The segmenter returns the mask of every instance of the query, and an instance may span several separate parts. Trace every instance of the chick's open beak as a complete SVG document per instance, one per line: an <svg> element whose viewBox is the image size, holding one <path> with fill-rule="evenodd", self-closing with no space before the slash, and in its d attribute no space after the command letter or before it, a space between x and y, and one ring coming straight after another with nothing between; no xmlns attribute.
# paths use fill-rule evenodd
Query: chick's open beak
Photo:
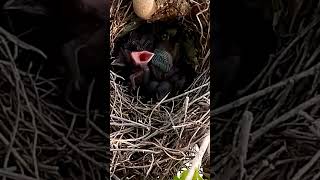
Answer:
<svg viewBox="0 0 320 180"><path fill-rule="evenodd" d="M136 52L131 52L131 57L136 65L139 65L146 64L153 58L154 54L154 53L147 51L134 51Z"/></svg>

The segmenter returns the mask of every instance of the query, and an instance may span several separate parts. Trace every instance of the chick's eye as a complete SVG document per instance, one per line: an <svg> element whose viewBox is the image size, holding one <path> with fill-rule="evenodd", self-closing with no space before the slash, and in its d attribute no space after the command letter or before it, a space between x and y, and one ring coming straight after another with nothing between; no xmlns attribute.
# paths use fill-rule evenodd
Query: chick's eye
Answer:
<svg viewBox="0 0 320 180"><path fill-rule="evenodd" d="M168 34L166 33L164 34L162 34L161 39L164 40L168 40Z"/></svg>

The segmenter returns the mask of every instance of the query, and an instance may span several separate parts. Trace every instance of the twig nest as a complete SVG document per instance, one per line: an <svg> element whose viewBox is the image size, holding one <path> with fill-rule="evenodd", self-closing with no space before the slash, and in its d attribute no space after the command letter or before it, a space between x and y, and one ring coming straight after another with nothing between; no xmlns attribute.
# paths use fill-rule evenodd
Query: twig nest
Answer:
<svg viewBox="0 0 320 180"><path fill-rule="evenodd" d="M181 16L185 16L190 12L191 8L189 1L183 0L156 0L156 10L153 14L151 18L148 19L149 22L152 22L160 20L161 21L165 21L176 18L176 17Z"/></svg>
<svg viewBox="0 0 320 180"><path fill-rule="evenodd" d="M137 16L145 20L149 19L155 13L156 9L156 4L155 0L133 0L133 6L134 12L135 12Z"/></svg>

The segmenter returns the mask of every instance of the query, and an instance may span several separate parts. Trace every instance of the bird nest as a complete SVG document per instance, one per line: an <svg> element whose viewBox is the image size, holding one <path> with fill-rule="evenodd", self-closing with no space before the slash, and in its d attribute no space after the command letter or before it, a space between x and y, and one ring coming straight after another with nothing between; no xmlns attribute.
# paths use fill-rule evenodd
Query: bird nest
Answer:
<svg viewBox="0 0 320 180"><path fill-rule="evenodd" d="M320 30L319 3L314 1L286 1L280 1L273 5L274 28L279 38L279 47L270 57L268 63L260 73L245 90L253 92L235 101L213 110L215 135L213 139L214 165L213 169L214 179L315 179L319 179L320 155L319 147L320 133L320 87L319 79L320 75L319 50L319 35Z"/></svg>
<svg viewBox="0 0 320 180"><path fill-rule="evenodd" d="M195 145L200 143L208 132L210 120L209 116L210 78L209 61L210 57L209 44L210 37L209 32L210 27L209 20L209 1L187 1L195 12L179 18L179 23L187 30L200 36L196 43L198 54L198 65L194 66L197 76L189 87L178 95L170 98L166 97L160 101L156 102L143 102L139 93L132 95L129 93L130 87L118 80L125 78L112 71L110 73L110 143L112 155L110 171L113 177L120 178L129 177L135 179L143 179L141 178L154 179L158 178L165 179L171 179L194 155L195 151L194 149ZM132 2L128 1L114 0L112 4L110 12L111 20L111 28L110 33L111 61L118 58L114 52L116 45L116 41L125 31L129 31L134 23L133 20L136 19L132 6Z"/></svg>

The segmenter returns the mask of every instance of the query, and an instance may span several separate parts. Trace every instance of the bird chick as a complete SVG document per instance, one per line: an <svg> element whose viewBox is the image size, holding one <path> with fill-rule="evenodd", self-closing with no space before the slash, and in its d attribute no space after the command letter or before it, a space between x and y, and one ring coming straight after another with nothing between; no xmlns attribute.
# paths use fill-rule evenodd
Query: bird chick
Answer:
<svg viewBox="0 0 320 180"><path fill-rule="evenodd" d="M145 85L149 82L150 76L150 72L148 64L152 59L154 55L155 54L147 51L141 51L139 52L131 52L131 56L134 67L134 73L130 75L130 79L132 88L135 90L137 86L137 84L141 84Z"/></svg>
<svg viewBox="0 0 320 180"><path fill-rule="evenodd" d="M175 63L179 58L180 60L180 44L174 39L173 35L168 34L171 32L166 32L165 34L164 32L155 47L157 49L166 51L170 53L172 57L172 62Z"/></svg>
<svg viewBox="0 0 320 180"><path fill-rule="evenodd" d="M171 69L173 64L172 63L173 59L171 54L165 50L161 49L157 49L154 51L155 55L152 59L151 62L152 65L157 68L161 71L165 73L169 72Z"/></svg>
<svg viewBox="0 0 320 180"><path fill-rule="evenodd" d="M157 89L156 95L156 99L158 100L162 100L167 94L171 92L172 88L172 86L168 81L164 81L160 83Z"/></svg>
<svg viewBox="0 0 320 180"><path fill-rule="evenodd" d="M159 82L155 81L150 81L146 86L146 92L148 95L153 96L156 92L159 85Z"/></svg>
<svg viewBox="0 0 320 180"><path fill-rule="evenodd" d="M154 50L155 55L152 60L150 64L152 73L158 81L159 80L165 80L171 77L173 73L176 70L172 70L175 68L174 65L177 65L177 60L180 59L180 52L179 54L180 48L179 43L175 42L173 36L175 36L176 32L174 32L170 34L170 32L164 32L158 40L157 44L155 46L155 52Z"/></svg>
<svg viewBox="0 0 320 180"><path fill-rule="evenodd" d="M186 81L186 76L178 73L174 74L170 79L171 84L172 82L173 88L176 92L177 90L177 92L182 90L185 85Z"/></svg>
<svg viewBox="0 0 320 180"><path fill-rule="evenodd" d="M153 51L153 42L154 40L152 34L144 33L146 34L140 35L138 32L134 31L130 33L128 38L124 43L124 44L120 49L118 58L114 60L111 64L111 65L123 67L133 65L131 60L132 60L130 56L131 51Z"/></svg>

